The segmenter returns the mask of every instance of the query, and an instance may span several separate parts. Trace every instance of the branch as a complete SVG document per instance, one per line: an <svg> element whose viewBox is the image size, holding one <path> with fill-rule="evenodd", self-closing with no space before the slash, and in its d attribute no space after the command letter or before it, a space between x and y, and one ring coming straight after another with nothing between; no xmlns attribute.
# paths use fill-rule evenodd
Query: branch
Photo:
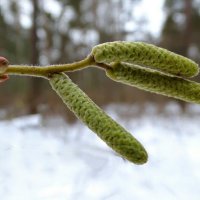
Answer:
<svg viewBox="0 0 200 200"><path fill-rule="evenodd" d="M62 72L74 71L89 67L90 66L96 66L105 70L108 77L116 81L143 89L152 92L172 97L186 101L200 104L200 84L186 79L195 76L199 73L199 68L198 64L189 59L153 45L139 42L111 42L95 46L92 50L91 54L83 60L69 64L42 66L8 65L8 61L4 58L0 56L0 82L5 81L8 77L9 74L14 75L25 75L42 77L48 79L52 87L62 99L69 109L75 113L77 117L81 120L114 150L123 157L132 162L138 164L142 164L146 162L148 157L147 153L143 146L129 133L116 122L108 116L81 90L64 74Z"/></svg>
<svg viewBox="0 0 200 200"><path fill-rule="evenodd" d="M93 57L90 55L83 60L76 62L68 64L53 65L45 66L37 66L19 65L9 65L6 71L5 72L6 74L15 75L35 76L46 78L50 76L51 74L65 72L74 71L89 67L90 66L95 65L95 61Z"/></svg>

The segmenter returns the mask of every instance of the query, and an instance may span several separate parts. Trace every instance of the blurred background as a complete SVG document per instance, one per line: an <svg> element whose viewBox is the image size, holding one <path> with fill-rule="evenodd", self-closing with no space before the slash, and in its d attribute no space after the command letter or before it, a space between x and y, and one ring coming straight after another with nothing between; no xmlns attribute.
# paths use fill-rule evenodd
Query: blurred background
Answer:
<svg viewBox="0 0 200 200"><path fill-rule="evenodd" d="M59 63L67 63L80 60L87 56L90 52L92 47L100 43L119 40L136 41L143 41L155 44L185 56L189 57L199 63L200 58L199 54L200 48L200 0L156 0L153 6L146 0L112 0L108 1L104 0L100 1L94 0L50 0L46 1L42 0L0 0L0 6L1 10L0 15L0 55L8 58L11 64L24 64L45 65ZM7 83L1 85L1 91L0 106L7 109L7 116L12 117L18 115L41 113L43 114L60 113L69 120L73 120L73 115L62 110L63 106L58 99L49 88L48 83L44 80L33 78L11 77ZM169 101L175 100L135 89L109 80L102 70L90 68L79 72L71 73L70 76L98 105L105 105L113 102L137 104L142 108L146 102L155 102L161 111L164 105ZM186 105L184 102L178 101L184 112Z"/></svg>
<svg viewBox="0 0 200 200"><path fill-rule="evenodd" d="M94 200L111 199L115 200L144 199L164 199L199 200L200 196L200 144L200 123L200 106L188 103L139 90L129 86L117 83L107 78L103 70L93 68L89 68L69 74L72 80L77 84L99 105L131 132L143 143L149 153L149 162L143 166L135 166L121 159L93 134L82 124L76 121L74 115L66 108L58 97L51 89L47 81L37 78L11 76L8 81L0 85L0 197L4 200L69 199ZM143 41L157 45L192 59L200 64L200 0L100 0L0 0L0 56L6 57L13 64L43 65L69 63L83 59L91 52L92 47L100 43L119 40L134 41ZM200 75L193 79L200 82Z"/></svg>

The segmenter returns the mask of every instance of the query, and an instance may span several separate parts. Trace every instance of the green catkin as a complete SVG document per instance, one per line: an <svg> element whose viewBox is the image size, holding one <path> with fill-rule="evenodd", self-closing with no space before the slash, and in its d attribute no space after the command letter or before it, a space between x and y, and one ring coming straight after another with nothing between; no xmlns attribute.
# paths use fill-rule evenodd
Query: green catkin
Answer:
<svg viewBox="0 0 200 200"><path fill-rule="evenodd" d="M183 100L189 102L200 104L200 84L195 82L178 77L174 76L169 76L162 73L154 70L141 67L131 64L119 63L115 63L111 65L113 68L106 70L106 72L107 76L116 81L133 86L148 91L172 97Z"/></svg>
<svg viewBox="0 0 200 200"><path fill-rule="evenodd" d="M109 64L113 62L122 62L131 63L143 66L147 66L167 73L188 78L197 75L199 71L198 64L191 60L182 56L176 54L165 49L155 46L151 44L140 42L132 42L118 41L116 42L111 42L105 43L95 46L92 50L92 54L96 62L101 63Z"/></svg>
<svg viewBox="0 0 200 200"><path fill-rule="evenodd" d="M128 132L116 122L112 119L93 102L78 86L71 81L67 75L61 73L59 74L53 74L49 81L52 87L57 93L72 112L81 120L93 131L114 150L118 153L123 157L132 162L138 164L142 164L146 162L148 157L147 153L142 145Z"/></svg>

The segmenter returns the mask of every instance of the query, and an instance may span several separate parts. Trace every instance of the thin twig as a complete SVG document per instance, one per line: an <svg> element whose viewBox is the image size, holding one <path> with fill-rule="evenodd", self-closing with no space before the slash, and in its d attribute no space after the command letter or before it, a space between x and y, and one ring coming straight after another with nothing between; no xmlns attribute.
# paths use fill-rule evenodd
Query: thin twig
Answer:
<svg viewBox="0 0 200 200"><path fill-rule="evenodd" d="M95 61L93 57L91 56L89 56L84 59L80 61L68 64L55 65L43 66L37 66L19 65L9 65L7 70L6 70L5 74L16 75L34 76L41 77L48 77L50 74L64 72L74 71L89 67L90 66L95 65Z"/></svg>

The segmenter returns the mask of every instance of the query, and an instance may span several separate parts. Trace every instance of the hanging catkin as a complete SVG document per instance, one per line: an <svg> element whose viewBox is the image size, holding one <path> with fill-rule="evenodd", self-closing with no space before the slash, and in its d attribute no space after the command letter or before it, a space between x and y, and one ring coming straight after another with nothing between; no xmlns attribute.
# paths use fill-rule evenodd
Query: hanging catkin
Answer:
<svg viewBox="0 0 200 200"><path fill-rule="evenodd" d="M182 76L188 78L197 75L199 71L198 64L191 60L180 55L178 55L165 49L155 46L151 44L140 42L134 42L118 41L116 42L111 42L105 43L95 46L92 50L91 54L94 58L96 62L101 63L105 63L109 64L113 62L122 62L131 63L143 66L147 66L164 72L179 76Z"/></svg>
<svg viewBox="0 0 200 200"><path fill-rule="evenodd" d="M123 157L132 162L138 164L144 164L147 160L147 153L142 145L128 132L115 121L111 118L94 103L78 86L71 81L67 75L62 73L58 74L53 74L49 81L52 87L61 98L71 111L81 120L93 131L114 150L118 153Z"/></svg>
<svg viewBox="0 0 200 200"><path fill-rule="evenodd" d="M151 69L147 69L131 64L120 63L116 63L112 65L113 68L108 69L106 72L107 76L116 81L130 85L148 91L172 97L186 101L200 104L200 84L195 82L178 77L174 76L168 76L160 72Z"/></svg>

